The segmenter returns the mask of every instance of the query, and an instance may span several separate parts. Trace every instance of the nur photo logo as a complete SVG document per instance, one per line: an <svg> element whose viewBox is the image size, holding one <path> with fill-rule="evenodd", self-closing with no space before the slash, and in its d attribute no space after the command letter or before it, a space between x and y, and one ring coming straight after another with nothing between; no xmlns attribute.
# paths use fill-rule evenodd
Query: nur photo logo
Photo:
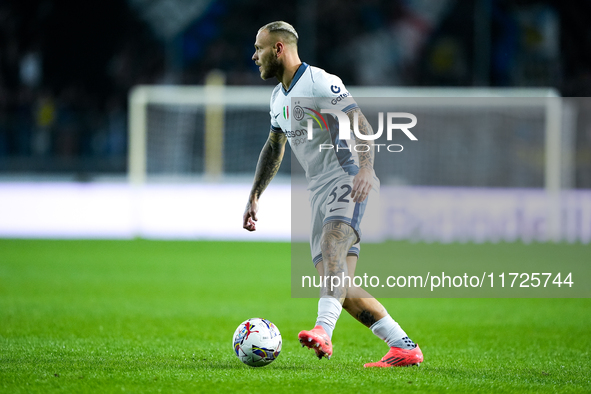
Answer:
<svg viewBox="0 0 591 394"><path fill-rule="evenodd" d="M313 130L314 122L316 122L322 131L325 126L328 131L328 125L322 114L333 114L338 120L338 139L341 141L351 139L351 126L349 116L340 110L332 109L321 109L319 112L307 107L303 107L309 111L311 118L307 120L307 136L308 140L313 140ZM403 112L386 112L386 137L388 141L392 141L394 130L400 130L412 141L418 141L417 137L408 129L415 127L417 123L417 117L411 113ZM387 151L395 153L403 151L403 146L399 144L374 144L360 144L341 146L338 144L320 144L319 151L325 149L348 150L352 149L357 152L369 151L373 147L379 152L381 147L385 147ZM359 130L359 125L358 112L354 113L353 128L353 132L358 139L365 141L374 141L381 137L384 133L384 112L378 112L378 127L373 135L368 135L362 134ZM407 123L395 123L394 119L407 119L411 121ZM303 108L301 112L299 120L303 119Z"/></svg>

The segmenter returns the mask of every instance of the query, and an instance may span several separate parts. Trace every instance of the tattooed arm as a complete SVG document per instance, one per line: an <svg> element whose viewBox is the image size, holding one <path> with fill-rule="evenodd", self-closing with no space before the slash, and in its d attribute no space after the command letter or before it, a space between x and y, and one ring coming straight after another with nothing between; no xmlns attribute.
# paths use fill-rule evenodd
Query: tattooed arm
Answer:
<svg viewBox="0 0 591 394"><path fill-rule="evenodd" d="M364 145L368 147L367 152L360 152L366 148L358 149L359 165L359 172L355 177L353 183L353 187L351 195L355 202L363 202L372 188L372 181L375 174L373 169L374 157L374 147L367 141L361 139L353 132L357 146ZM374 133L371 126L361 111L358 108L348 113L351 126L352 129L355 121L355 115L358 115L358 129L361 135L373 135Z"/></svg>
<svg viewBox="0 0 591 394"><path fill-rule="evenodd" d="M243 228L249 231L255 231L256 227L255 223L257 219L256 215L258 210L258 200L265 189L276 174L279 168L283 158L287 137L282 133L278 133L271 131L267 140L262 150L258 161L253 185L243 217Z"/></svg>

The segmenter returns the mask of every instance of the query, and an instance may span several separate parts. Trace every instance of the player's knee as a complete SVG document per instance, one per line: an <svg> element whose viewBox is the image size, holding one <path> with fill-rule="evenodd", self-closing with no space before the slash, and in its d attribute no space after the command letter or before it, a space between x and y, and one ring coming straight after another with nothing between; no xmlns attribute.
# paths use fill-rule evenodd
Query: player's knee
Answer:
<svg viewBox="0 0 591 394"><path fill-rule="evenodd" d="M335 234L331 232L326 232L322 235L320 247L324 257L327 252L333 252L334 254L334 251L338 250L339 241L338 240L338 236Z"/></svg>

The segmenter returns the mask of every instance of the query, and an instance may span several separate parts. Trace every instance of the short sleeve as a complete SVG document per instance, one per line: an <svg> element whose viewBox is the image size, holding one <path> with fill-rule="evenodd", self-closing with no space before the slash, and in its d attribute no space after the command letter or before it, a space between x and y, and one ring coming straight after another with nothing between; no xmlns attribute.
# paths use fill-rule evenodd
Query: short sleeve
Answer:
<svg viewBox="0 0 591 394"><path fill-rule="evenodd" d="M334 108L346 113L347 113L359 107L339 77L324 72L317 76L314 85L314 95L318 101L317 103L320 108Z"/></svg>
<svg viewBox="0 0 591 394"><path fill-rule="evenodd" d="M270 128L272 132L277 133L281 133L283 132L278 122L277 123L277 118L279 114L273 114L273 104L276 97L279 92L279 87L280 85L278 84L273 91L271 96L270 103L270 112L269 110L270 118Z"/></svg>
<svg viewBox="0 0 591 394"><path fill-rule="evenodd" d="M274 116L272 111L269 112L270 116L270 121L271 131L277 133L282 133L282 130L280 126L276 120L276 117Z"/></svg>

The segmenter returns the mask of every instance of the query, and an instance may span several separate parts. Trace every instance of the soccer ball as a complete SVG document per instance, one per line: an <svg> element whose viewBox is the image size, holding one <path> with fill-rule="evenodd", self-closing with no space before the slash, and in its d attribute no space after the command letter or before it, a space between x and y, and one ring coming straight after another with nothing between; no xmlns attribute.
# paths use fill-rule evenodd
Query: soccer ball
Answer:
<svg viewBox="0 0 591 394"><path fill-rule="evenodd" d="M280 353L282 344L281 335L277 327L267 319L257 318L251 318L240 324L236 330L233 337L233 346L236 356L244 363L253 367L259 367L268 365L278 357Z"/></svg>

